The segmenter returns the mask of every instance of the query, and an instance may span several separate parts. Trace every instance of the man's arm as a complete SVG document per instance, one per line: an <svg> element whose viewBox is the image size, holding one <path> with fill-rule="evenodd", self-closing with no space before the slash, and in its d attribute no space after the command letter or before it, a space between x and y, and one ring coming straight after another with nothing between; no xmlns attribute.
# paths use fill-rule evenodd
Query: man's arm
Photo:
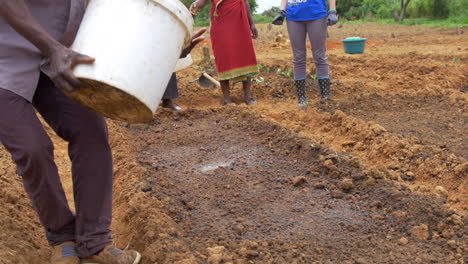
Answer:
<svg viewBox="0 0 468 264"><path fill-rule="evenodd" d="M36 46L44 56L50 56L54 50L58 48L61 44L51 36L45 30L32 15L24 0L0 0L0 14L12 28Z"/></svg>
<svg viewBox="0 0 468 264"><path fill-rule="evenodd" d="M49 58L50 62L52 79L57 86L70 91L80 86L79 80L74 77L72 73L72 68L78 64L85 63L93 63L94 59L84 55L75 52L65 47L52 37L39 23L30 12L29 8L24 0L0 0L0 16L17 32L39 49L43 56Z"/></svg>

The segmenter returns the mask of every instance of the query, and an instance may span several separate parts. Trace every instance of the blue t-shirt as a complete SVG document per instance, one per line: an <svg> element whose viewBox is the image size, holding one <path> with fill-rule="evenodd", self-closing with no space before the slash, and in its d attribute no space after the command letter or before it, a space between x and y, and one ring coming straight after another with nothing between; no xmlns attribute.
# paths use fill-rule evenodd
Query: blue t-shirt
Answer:
<svg viewBox="0 0 468 264"><path fill-rule="evenodd" d="M327 16L327 9L326 0L288 0L287 11L287 20L294 21L304 21L315 20L320 19Z"/></svg>

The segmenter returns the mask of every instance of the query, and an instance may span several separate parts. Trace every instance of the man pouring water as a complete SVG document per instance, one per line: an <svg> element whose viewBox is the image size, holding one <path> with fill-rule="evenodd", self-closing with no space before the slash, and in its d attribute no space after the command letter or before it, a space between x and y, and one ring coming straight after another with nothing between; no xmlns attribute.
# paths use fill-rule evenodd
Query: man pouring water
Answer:
<svg viewBox="0 0 468 264"><path fill-rule="evenodd" d="M77 64L92 64L95 59L75 52L69 48L75 37L85 10L85 0L0 0L0 141L10 153L17 166L17 172L21 176L26 190L45 230L48 242L53 248L51 264L72 264L85 263L120 264L136 264L140 262L141 254L132 250L121 250L112 245L110 226L112 217L112 189L113 171L112 156L108 141L107 128L104 118L84 108L65 96L61 89L69 90L80 89L80 81L73 75L72 70ZM60 180L57 168L53 160L53 145L36 114L35 109L57 134L69 143L69 155L72 162L72 172L76 210L75 214L70 210ZM194 35L191 46L182 53L186 56L194 46L203 40L204 29Z"/></svg>

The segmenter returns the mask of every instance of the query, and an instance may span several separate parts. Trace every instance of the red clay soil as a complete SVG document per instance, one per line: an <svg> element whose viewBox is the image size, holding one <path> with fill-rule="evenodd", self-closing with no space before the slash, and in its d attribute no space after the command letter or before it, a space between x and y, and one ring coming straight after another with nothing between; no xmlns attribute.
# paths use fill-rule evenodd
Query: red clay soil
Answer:
<svg viewBox="0 0 468 264"><path fill-rule="evenodd" d="M143 264L164 263L237 263L353 263L465 263L467 250L468 174L467 150L468 90L468 36L458 29L367 24L330 27L329 53L331 69L333 102L319 103L317 86L313 78L309 78L309 108L298 109L291 75L292 61L286 28L260 24L260 38L255 44L262 72L254 78L254 92L259 102L257 106L249 107L242 104L242 93L237 85L233 92L236 105L220 108L220 91L188 82L200 76L200 70L214 71L212 62L203 62L201 49L194 52L195 66L178 73L181 95L179 102L186 110L180 113L160 111L151 124L135 125L109 121L109 128L115 163L114 218L113 228L117 246L135 248L143 253ZM46 264L50 252L38 221L7 152L0 145L0 264ZM72 193L67 145L48 129L56 146L56 159L67 195ZM370 38L364 54L350 55L343 52L340 40L354 36ZM310 60L309 77L315 72Z"/></svg>

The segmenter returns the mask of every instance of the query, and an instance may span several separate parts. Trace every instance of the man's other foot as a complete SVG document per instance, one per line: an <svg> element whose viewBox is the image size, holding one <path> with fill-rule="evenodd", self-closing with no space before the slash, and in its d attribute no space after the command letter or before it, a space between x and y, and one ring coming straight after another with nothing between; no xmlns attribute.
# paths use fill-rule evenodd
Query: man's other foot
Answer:
<svg viewBox="0 0 468 264"><path fill-rule="evenodd" d="M73 242L66 242L52 248L51 264L79 264L80 260L77 255L75 249L75 243Z"/></svg>
<svg viewBox="0 0 468 264"><path fill-rule="evenodd" d="M131 250L122 250L112 245L108 245L110 246L105 247L103 251L97 255L82 260L81 264L136 264L140 263L141 255L137 251Z"/></svg>

